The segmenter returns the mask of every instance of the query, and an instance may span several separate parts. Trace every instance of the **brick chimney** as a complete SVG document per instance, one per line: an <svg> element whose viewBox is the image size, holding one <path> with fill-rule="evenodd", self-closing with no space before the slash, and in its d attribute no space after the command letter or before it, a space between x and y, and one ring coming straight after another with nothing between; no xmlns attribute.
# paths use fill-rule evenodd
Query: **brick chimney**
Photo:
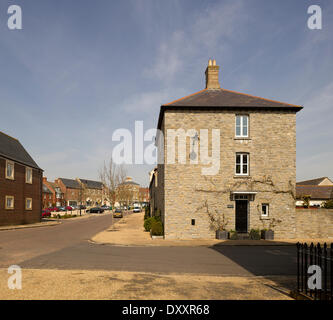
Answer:
<svg viewBox="0 0 333 320"><path fill-rule="evenodd" d="M219 89L221 88L219 82L219 66L216 65L216 60L209 59L207 68L205 72L206 78L206 89Z"/></svg>

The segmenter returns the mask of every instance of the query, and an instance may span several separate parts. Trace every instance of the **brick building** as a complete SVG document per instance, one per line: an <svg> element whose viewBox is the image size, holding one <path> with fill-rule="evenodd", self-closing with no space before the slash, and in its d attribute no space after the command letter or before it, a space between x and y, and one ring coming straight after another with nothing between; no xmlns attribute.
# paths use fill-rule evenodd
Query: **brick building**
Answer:
<svg viewBox="0 0 333 320"><path fill-rule="evenodd" d="M215 231L212 227L210 216L225 217L227 230L235 230L241 233L248 233L252 228L267 229L274 222L275 238L294 238L296 230L295 225L296 143L296 114L302 107L227 90L220 87L219 78L219 68L214 61L210 60L206 72L206 88L189 96L161 106L157 127L163 132L156 139L160 154L164 150L164 158L160 159L157 170L151 182L151 206L161 212L164 225L165 239L215 238ZM180 153L180 145L184 145L185 154Z"/></svg>
<svg viewBox="0 0 333 320"><path fill-rule="evenodd" d="M64 206L66 205L66 201L64 197L64 193L62 192L60 187L56 182L52 182L48 181L46 177L43 177L43 183L52 193L52 206L58 206L56 207Z"/></svg>
<svg viewBox="0 0 333 320"><path fill-rule="evenodd" d="M80 184L77 180L73 179L61 178L59 178L55 180L55 184L60 188L62 195L63 193L65 205L71 206L74 205L79 205L80 203L80 198L81 198L80 194L82 191Z"/></svg>
<svg viewBox="0 0 333 320"><path fill-rule="evenodd" d="M48 186L43 183L42 192L42 207L43 209L47 208L52 207L54 203L53 199L54 199L53 193L48 187Z"/></svg>
<svg viewBox="0 0 333 320"><path fill-rule="evenodd" d="M0 226L24 224L33 223L41 221L42 201L42 176L43 170L38 166L18 140L0 132Z"/></svg>

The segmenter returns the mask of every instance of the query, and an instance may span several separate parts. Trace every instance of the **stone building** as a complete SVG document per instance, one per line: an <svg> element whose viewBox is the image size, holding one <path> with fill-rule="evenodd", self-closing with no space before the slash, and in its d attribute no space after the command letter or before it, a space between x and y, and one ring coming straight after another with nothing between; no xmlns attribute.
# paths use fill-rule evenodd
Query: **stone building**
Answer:
<svg viewBox="0 0 333 320"><path fill-rule="evenodd" d="M82 185L81 191L82 203L88 205L88 206L101 205L106 201L105 196L103 192L103 183L99 181L96 181L84 179L81 178L76 180Z"/></svg>
<svg viewBox="0 0 333 320"><path fill-rule="evenodd" d="M18 140L0 132L0 226L9 225L27 224L41 221L42 203L42 178L43 170L39 167Z"/></svg>
<svg viewBox="0 0 333 320"><path fill-rule="evenodd" d="M164 225L165 239L215 238L215 232L210 219L224 218L227 223L224 229L247 233L252 229L261 229L274 227L276 238L295 238L296 134L296 114L303 107L227 90L220 87L219 78L219 68L214 60L210 60L206 72L206 88L191 95L161 106L158 122L159 135L156 140L161 158L150 184L153 188L151 192L151 206L161 214Z"/></svg>
<svg viewBox="0 0 333 320"><path fill-rule="evenodd" d="M135 203L139 203L140 201L140 193L139 195L140 186L138 183L134 182L132 178L130 177L126 177L125 181L122 183L120 183L116 190L116 200L115 205L118 206L130 206L134 204Z"/></svg>

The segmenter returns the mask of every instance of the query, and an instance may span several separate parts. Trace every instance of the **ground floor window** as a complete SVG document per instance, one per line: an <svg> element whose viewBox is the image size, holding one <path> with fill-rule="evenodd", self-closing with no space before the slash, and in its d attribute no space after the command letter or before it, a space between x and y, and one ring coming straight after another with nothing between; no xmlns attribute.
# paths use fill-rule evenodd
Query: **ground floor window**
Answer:
<svg viewBox="0 0 333 320"><path fill-rule="evenodd" d="M5 199L5 208L8 209L14 209L14 197L12 196L6 196Z"/></svg>
<svg viewBox="0 0 333 320"><path fill-rule="evenodd" d="M262 211L261 213L262 217L268 217L269 215L269 204L262 204L262 208L261 212Z"/></svg>

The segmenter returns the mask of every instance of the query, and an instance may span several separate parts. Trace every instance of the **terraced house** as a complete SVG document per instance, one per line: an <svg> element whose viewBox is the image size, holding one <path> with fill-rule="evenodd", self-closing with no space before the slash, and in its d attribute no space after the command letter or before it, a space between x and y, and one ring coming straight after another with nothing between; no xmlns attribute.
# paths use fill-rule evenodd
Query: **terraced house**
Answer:
<svg viewBox="0 0 333 320"><path fill-rule="evenodd" d="M210 216L224 218L226 230L235 230L239 233L247 233L252 229L261 229L274 228L276 238L294 238L296 230L295 220L296 140L296 114L302 107L220 88L219 69L214 59L209 61L206 71L206 88L191 95L161 106L157 127L164 133L157 137L157 143L164 156L157 168L152 182L151 199L154 212L160 212L164 223L165 239L214 238L215 233ZM180 144L185 142L185 155L180 153Z"/></svg>
<svg viewBox="0 0 333 320"><path fill-rule="evenodd" d="M42 177L43 171L36 163L18 140L0 132L0 226L24 224L39 222L41 220L42 202Z"/></svg>

